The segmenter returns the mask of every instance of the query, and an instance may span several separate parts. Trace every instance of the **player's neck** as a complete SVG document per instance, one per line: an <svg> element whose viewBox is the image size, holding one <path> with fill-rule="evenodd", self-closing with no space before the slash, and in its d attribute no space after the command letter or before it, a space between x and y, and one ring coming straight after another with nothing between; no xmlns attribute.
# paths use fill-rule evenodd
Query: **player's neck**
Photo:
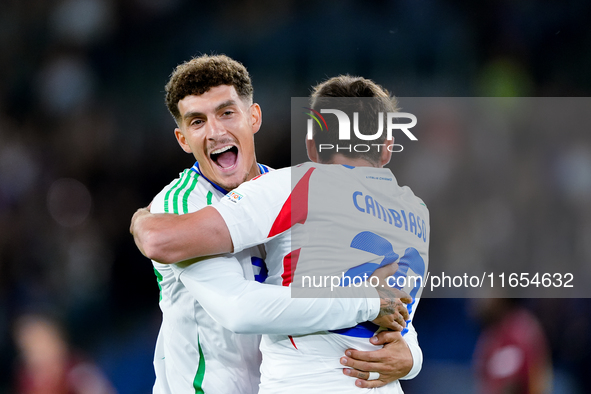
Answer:
<svg viewBox="0 0 591 394"><path fill-rule="evenodd" d="M366 160L361 158L351 158L341 154L334 154L331 159L321 163L324 164L336 164L352 166L357 167L371 167L380 168L384 166L377 165Z"/></svg>
<svg viewBox="0 0 591 394"><path fill-rule="evenodd" d="M255 177L261 175L260 169L255 157L254 163L249 172L245 181L249 181Z"/></svg>

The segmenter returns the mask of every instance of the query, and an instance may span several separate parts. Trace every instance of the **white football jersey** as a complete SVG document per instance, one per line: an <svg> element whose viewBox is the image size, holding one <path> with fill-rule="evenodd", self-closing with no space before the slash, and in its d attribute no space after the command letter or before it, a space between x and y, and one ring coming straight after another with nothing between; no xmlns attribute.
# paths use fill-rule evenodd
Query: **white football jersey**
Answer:
<svg viewBox="0 0 591 394"><path fill-rule="evenodd" d="M379 267L397 262L398 268L393 278L414 300L408 306L410 317L403 335L411 350L416 363L407 378L414 377L420 369L422 357L412 322L420 297L421 285L427 271L429 235L429 213L424 203L407 187L400 187L390 169L307 163L299 166L272 172L245 183L227 195L215 207L226 221L236 252L267 241L268 281L292 287L293 296L305 296L323 278L341 278L336 285L353 287ZM343 375L339 359L347 348L374 350L379 349L368 341L379 328L372 323L366 322L347 329L321 332L310 335L264 335L261 345L263 356L261 393L293 393L356 392L364 391L354 386L354 379ZM387 393L402 392L398 381L374 391Z"/></svg>
<svg viewBox="0 0 591 394"><path fill-rule="evenodd" d="M319 330L344 328L374 318L379 313L379 300L375 298L337 299L302 299L292 298L288 288L262 284L267 275L263 248L253 247L236 253L201 259L196 264L182 263L166 265L153 262L161 292L160 306L163 313L163 321L157 342L154 360L156 375L154 393L223 393L254 393L258 392L260 357L258 347L261 336L241 334L275 333L307 333ZM152 212L182 214L192 212L217 201L227 192L203 177L197 164L193 168L186 170L156 196L152 204ZM263 174L269 169L259 165Z"/></svg>
<svg viewBox="0 0 591 394"><path fill-rule="evenodd" d="M153 392L157 394L190 394L201 393L212 394L257 393L260 373L259 368L261 359L259 349L260 336L236 334L226 329L212 318L192 295L181 279L184 268L174 265L167 265L153 262L154 268L161 291L159 304L163 314L163 319L156 345L154 360L156 379ZM192 169L187 169L156 196L151 205L151 212L183 214L195 211L220 200L226 192L206 179L199 171L198 163ZM251 251L242 254L240 261L244 277L254 280L253 262L258 260L251 260ZM269 170L265 167L261 166L261 173Z"/></svg>

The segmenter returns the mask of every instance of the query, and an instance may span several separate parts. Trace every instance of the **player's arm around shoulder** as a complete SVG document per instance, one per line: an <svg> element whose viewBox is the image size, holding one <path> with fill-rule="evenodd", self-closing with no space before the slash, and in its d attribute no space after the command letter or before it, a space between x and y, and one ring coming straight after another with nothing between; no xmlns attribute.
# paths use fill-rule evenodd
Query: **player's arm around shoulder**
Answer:
<svg viewBox="0 0 591 394"><path fill-rule="evenodd" d="M146 257L164 264L170 264L201 256L229 252L233 249L230 235L225 223L215 208L207 207L194 213L185 215L159 214L151 214L147 208L138 210L133 217L130 231L133 235L137 246Z"/></svg>
<svg viewBox="0 0 591 394"><path fill-rule="evenodd" d="M169 187L160 192L149 207L139 209L134 215L131 222L130 231L138 248L145 256L160 263L167 264L175 263L197 257L227 252L232 250L231 238L223 220L216 210L204 204L200 206L190 199L184 208L175 213L194 212L181 215L169 214L170 209L165 209L170 197Z"/></svg>
<svg viewBox="0 0 591 394"><path fill-rule="evenodd" d="M160 214L165 212L164 205L165 194L174 181L173 182L156 195L152 201L147 207L139 208L134 214L131 220L130 228L130 232L133 236L137 247L143 255L149 258L152 258L152 252L150 248L151 244L151 240L153 235L150 226L148 226L149 222L149 217L153 214Z"/></svg>

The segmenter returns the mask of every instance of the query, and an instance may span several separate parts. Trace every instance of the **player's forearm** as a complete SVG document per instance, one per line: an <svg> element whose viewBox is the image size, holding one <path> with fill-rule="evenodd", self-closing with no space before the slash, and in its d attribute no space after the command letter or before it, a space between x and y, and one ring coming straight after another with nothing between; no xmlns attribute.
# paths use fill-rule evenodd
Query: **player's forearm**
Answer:
<svg viewBox="0 0 591 394"><path fill-rule="evenodd" d="M367 320L376 315L379 308L379 299L331 299L327 298L319 299L292 298L290 287L267 285L245 279L238 263L232 264L229 257L220 256L212 260L203 261L186 269L181 276L181 280L185 286L211 316L222 325L233 332L244 334L306 334L319 331L350 327Z"/></svg>
<svg viewBox="0 0 591 394"><path fill-rule="evenodd" d="M261 295L256 291L251 293L253 299L259 299L258 305L247 300L251 297L238 297L230 302L235 305L235 312L241 316L237 319L233 319L229 322L231 330L238 333L255 334L302 335L322 331L341 329L354 326L359 323L367 320L373 312L368 299L313 299L293 298L284 291L281 297L274 299L266 298L270 302L260 305ZM289 290L278 286L266 286L272 288Z"/></svg>
<svg viewBox="0 0 591 394"><path fill-rule="evenodd" d="M205 208L194 213L180 216L169 214L152 214L146 211L139 210L132 220L131 231L137 246L143 254L153 260L167 264L174 263L197 257L227 252L232 250L232 242L225 223L214 208Z"/></svg>
<svg viewBox="0 0 591 394"><path fill-rule="evenodd" d="M226 309L216 309L214 318L231 331L242 334L260 334L301 335L321 331L340 329L350 327L367 320L371 311L366 299L314 299L292 298L288 288L269 285L262 285L255 282L251 282L243 295L227 298ZM273 297L266 290L281 290L280 293L273 291ZM257 285L262 286L255 290L251 289Z"/></svg>
<svg viewBox="0 0 591 394"><path fill-rule="evenodd" d="M180 217L176 215L166 214L152 214L148 212L137 212L132 221L131 231L134 236L134 240L138 248L147 257L153 260L163 263L172 263L183 260L175 247L177 242L181 242L181 238L185 238L182 229L177 221Z"/></svg>

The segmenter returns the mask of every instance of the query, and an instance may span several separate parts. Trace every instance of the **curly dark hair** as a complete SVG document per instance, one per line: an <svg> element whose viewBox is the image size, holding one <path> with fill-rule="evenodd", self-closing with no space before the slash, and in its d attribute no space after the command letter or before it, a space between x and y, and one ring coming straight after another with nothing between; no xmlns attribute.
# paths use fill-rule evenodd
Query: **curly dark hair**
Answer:
<svg viewBox="0 0 591 394"><path fill-rule="evenodd" d="M244 100L248 102L252 102L253 90L251 79L249 74L244 65L236 61L225 55L203 55L194 58L177 66L165 87L166 94L165 101L168 109L177 122L180 123L181 115L178 109L178 102L189 95L200 95L212 88L221 85L229 85L234 86L239 96Z"/></svg>

